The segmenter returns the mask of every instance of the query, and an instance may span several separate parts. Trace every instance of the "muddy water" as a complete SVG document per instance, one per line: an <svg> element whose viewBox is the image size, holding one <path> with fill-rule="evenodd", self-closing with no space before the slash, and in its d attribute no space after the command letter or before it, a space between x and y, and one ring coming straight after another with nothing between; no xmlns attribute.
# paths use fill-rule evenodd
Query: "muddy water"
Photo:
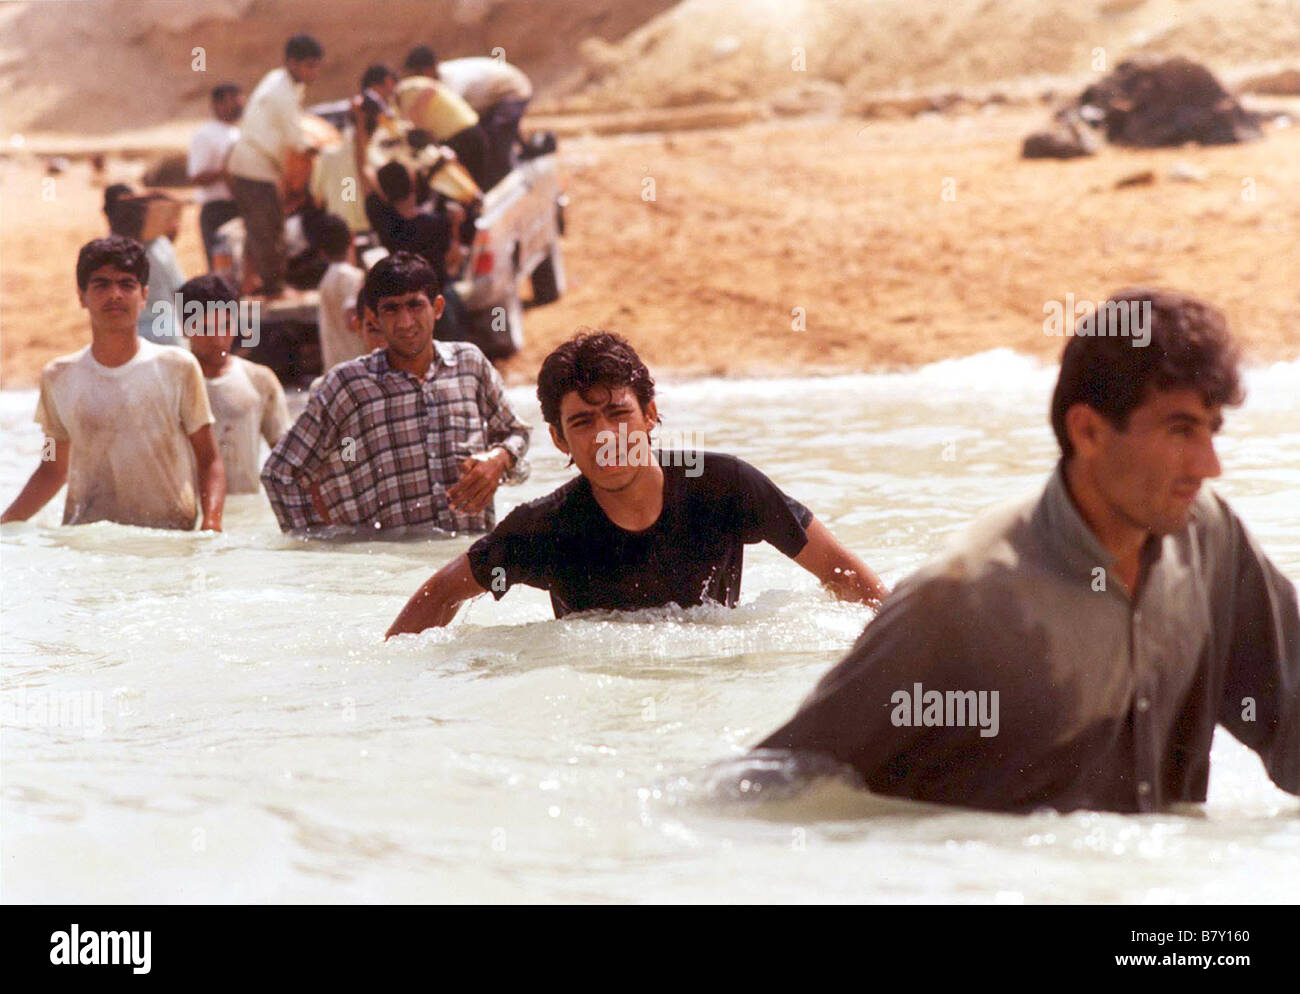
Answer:
<svg viewBox="0 0 1300 994"><path fill-rule="evenodd" d="M1221 733L1214 746L1210 800L1201 808L1142 818L1092 813L1001 816L933 808L868 796L830 782L779 804L737 805L720 796L707 763L736 756L783 720L871 617L866 609L831 602L810 577L767 546L749 549L740 606L554 621L544 593L523 589L472 604L451 629L382 643L381 634L414 586L470 540L346 543L285 539L261 496L230 499L223 536L158 532L103 524L60 529L61 497L31 523L3 528L3 896L10 901L832 900L997 902L1294 900L1300 849L1300 801L1271 786L1254 755ZM819 380L698 382L661 390L667 429L752 461L810 507L891 582L907 574L980 508L1039 485L1055 460L1045 413L1052 372L1000 351L897 374ZM1230 415L1220 446L1226 475L1220 485L1284 571L1299 580L1300 362L1251 371L1248 405ZM38 457L32 392L0 394L0 499L10 500ZM538 429L530 482L498 493L498 512L550 490L571 473ZM535 399L515 390L519 409L540 428Z"/></svg>

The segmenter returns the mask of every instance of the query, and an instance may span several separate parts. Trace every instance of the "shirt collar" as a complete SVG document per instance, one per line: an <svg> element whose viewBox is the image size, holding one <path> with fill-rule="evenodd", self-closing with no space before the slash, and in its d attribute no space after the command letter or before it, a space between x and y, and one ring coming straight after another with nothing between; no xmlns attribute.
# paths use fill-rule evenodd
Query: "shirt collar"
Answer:
<svg viewBox="0 0 1300 994"><path fill-rule="evenodd" d="M1064 460L1057 465L1045 488L1034 513L1034 523L1045 547L1051 550L1068 571L1089 574L1099 565L1112 573L1116 564L1114 557L1085 521L1070 495L1065 478ZM1141 552L1144 574L1160 557L1165 538L1150 535Z"/></svg>
<svg viewBox="0 0 1300 994"><path fill-rule="evenodd" d="M434 360L425 378L429 378L435 375L441 367L453 367L457 365L456 351L451 343L434 339ZM378 349L367 358L373 358L372 371L378 378L389 374L402 375L391 367L386 349Z"/></svg>

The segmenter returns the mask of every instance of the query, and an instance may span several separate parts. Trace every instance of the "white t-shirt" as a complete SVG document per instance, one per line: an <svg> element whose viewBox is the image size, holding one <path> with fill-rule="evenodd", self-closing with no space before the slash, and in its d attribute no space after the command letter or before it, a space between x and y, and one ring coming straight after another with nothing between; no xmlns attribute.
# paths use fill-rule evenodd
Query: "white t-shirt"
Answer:
<svg viewBox="0 0 1300 994"><path fill-rule="evenodd" d="M185 281L173 244L167 236L158 236L146 245L146 254L149 266L147 299L138 319L138 332L144 338L157 344L180 346L188 350L180 334L175 317L174 297Z"/></svg>
<svg viewBox="0 0 1300 994"><path fill-rule="evenodd" d="M260 487L261 438L273 447L288 428L289 418L285 394L273 371L267 367L233 355L229 366L220 376L204 380L215 421L213 430L225 468L228 493L256 493Z"/></svg>
<svg viewBox="0 0 1300 994"><path fill-rule="evenodd" d="M186 350L162 347L140 339L135 357L119 367L104 367L94 358L89 347L49 362L43 370L35 419L48 437L71 444L68 485L63 524L80 524L104 520L156 528L193 529L198 511L196 467L189 436L213 420L198 361Z"/></svg>
<svg viewBox="0 0 1300 994"><path fill-rule="evenodd" d="M302 101L305 85L294 81L287 69L281 67L267 73L250 95L241 120L240 135L232 150L227 169L233 175L262 182L279 183L285 159L290 150L306 147L301 125Z"/></svg>
<svg viewBox="0 0 1300 994"><path fill-rule="evenodd" d="M456 92L480 114L499 101L506 99L526 100L531 98L533 91L528 77L516 67L504 61L488 57L469 57L438 62L438 73L440 80Z"/></svg>
<svg viewBox="0 0 1300 994"><path fill-rule="evenodd" d="M310 183L311 196L328 212L342 217L353 234L370 230L370 224L363 205L364 190L356 175L354 148L355 133L351 127L344 131L343 141L337 145L324 149L314 158Z"/></svg>
<svg viewBox="0 0 1300 994"><path fill-rule="evenodd" d="M322 358L322 369L326 372L337 364L369 352L361 335L352 331L347 320L347 308L355 308L357 295L364 283L365 275L361 269L347 262L334 262L329 266L319 285L318 323Z"/></svg>
<svg viewBox="0 0 1300 994"><path fill-rule="evenodd" d="M211 119L202 124L191 140L187 164L187 173L191 180L200 173L221 169L231 149L239 137L240 131L237 125ZM224 180L197 188L196 201L200 204L216 201L230 201L233 197Z"/></svg>

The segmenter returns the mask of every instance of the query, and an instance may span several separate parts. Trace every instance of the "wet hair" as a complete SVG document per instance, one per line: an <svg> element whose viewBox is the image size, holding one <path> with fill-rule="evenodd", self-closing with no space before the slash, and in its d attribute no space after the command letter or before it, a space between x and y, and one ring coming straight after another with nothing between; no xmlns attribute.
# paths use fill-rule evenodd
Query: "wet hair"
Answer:
<svg viewBox="0 0 1300 994"><path fill-rule="evenodd" d="M241 297L229 281L220 275L213 273L208 273L190 279L180 286L178 292L184 303L195 301L204 305L213 304L230 305L239 303Z"/></svg>
<svg viewBox="0 0 1300 994"><path fill-rule="evenodd" d="M537 393L544 419L562 433L560 412L563 396L576 390L587 402L594 402L588 395L594 388L601 387L608 389L624 386L631 387L643 411L654 400L654 382L647 368L629 342L621 336L601 330L584 328L549 354L543 362L537 379Z"/></svg>
<svg viewBox="0 0 1300 994"><path fill-rule="evenodd" d="M386 65L377 63L369 66L362 75L360 82L360 89L364 90L381 83L391 77L395 77L396 73Z"/></svg>
<svg viewBox="0 0 1300 994"><path fill-rule="evenodd" d="M333 214L326 214L316 222L316 241L324 255L332 261L344 259L352 242L352 235L346 221L340 216Z"/></svg>
<svg viewBox="0 0 1300 994"><path fill-rule="evenodd" d="M378 184L385 198L391 203L403 199L411 194L413 190L413 185L408 169L399 161L390 161L378 170L377 175Z"/></svg>
<svg viewBox="0 0 1300 994"><path fill-rule="evenodd" d="M437 64L437 56L433 49L425 45L418 45L411 49L404 62L404 69L409 72L416 73L426 70L433 70Z"/></svg>
<svg viewBox="0 0 1300 994"><path fill-rule="evenodd" d="M1137 287L1118 291L1106 303L1126 306L1150 304L1150 341L1143 347L1127 336L1079 334L1070 337L1064 349L1051 407L1051 423L1064 459L1068 460L1075 454L1066 430L1066 414L1073 404L1086 403L1121 431L1126 429L1131 412L1145 400L1151 390L1196 389L1207 406L1238 405L1245 399L1239 370L1240 349L1231 337L1225 316L1214 306L1185 293Z"/></svg>
<svg viewBox="0 0 1300 994"><path fill-rule="evenodd" d="M135 276L143 286L148 283L149 265L144 246L137 240L118 235L112 235L87 242L80 250L76 265L76 277L78 288L84 293L94 272L105 266L112 266Z"/></svg>
<svg viewBox="0 0 1300 994"><path fill-rule="evenodd" d="M285 59L297 61L323 58L324 50L320 43L312 36L305 34L293 35L286 43L285 50Z"/></svg>
<svg viewBox="0 0 1300 994"><path fill-rule="evenodd" d="M211 93L211 100L214 105L227 97L241 93L242 89L239 85L232 82L224 82L212 88Z"/></svg>
<svg viewBox="0 0 1300 994"><path fill-rule="evenodd" d="M377 261L367 273L361 292L365 295L366 307L377 312L382 298L422 291L431 302L441 293L441 285L438 275L425 258L413 253L401 251ZM361 299L359 294L358 301L359 307Z"/></svg>

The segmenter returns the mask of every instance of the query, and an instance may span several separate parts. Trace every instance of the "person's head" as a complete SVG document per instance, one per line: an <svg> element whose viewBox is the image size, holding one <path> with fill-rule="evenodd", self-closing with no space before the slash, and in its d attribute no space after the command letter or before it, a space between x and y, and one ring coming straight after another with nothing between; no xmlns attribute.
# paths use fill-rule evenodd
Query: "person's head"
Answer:
<svg viewBox="0 0 1300 994"><path fill-rule="evenodd" d="M377 181L384 198L394 205L413 195L414 189L409 171L404 164L395 160L387 163L377 171Z"/></svg>
<svg viewBox="0 0 1300 994"><path fill-rule="evenodd" d="M133 332L146 300L149 265L144 246L136 240L116 235L90 241L80 249L76 266L79 303L89 312L93 331L117 331L129 329Z"/></svg>
<svg viewBox="0 0 1300 994"><path fill-rule="evenodd" d="M363 286L358 292L356 300L356 310L359 329L367 350L371 352L377 349L386 347L386 343L372 304Z"/></svg>
<svg viewBox="0 0 1300 994"><path fill-rule="evenodd" d="M134 191L128 184L117 183L107 186L104 192L103 211L108 221L110 233L133 237L140 233L127 230L129 223L135 219L118 206L120 202L134 195Z"/></svg>
<svg viewBox="0 0 1300 994"><path fill-rule="evenodd" d="M387 102L391 98L397 84L396 73L386 65L376 63L369 66L362 75L360 83L360 91L372 90Z"/></svg>
<svg viewBox="0 0 1300 994"><path fill-rule="evenodd" d="M306 34L298 34L288 40L285 47L285 66L295 81L307 84L314 82L318 76L324 53L324 49L316 39Z"/></svg>
<svg viewBox="0 0 1300 994"><path fill-rule="evenodd" d="M228 124L232 124L238 121L242 115L244 104L244 95L242 89L235 83L226 82L218 85L211 90L211 99L214 116L219 120Z"/></svg>
<svg viewBox="0 0 1300 994"><path fill-rule="evenodd" d="M429 46L419 45L412 48L406 57L403 67L405 76L421 75L430 77L435 76L438 62L436 54Z"/></svg>
<svg viewBox="0 0 1300 994"><path fill-rule="evenodd" d="M379 260L367 273L363 288L367 308L372 310L388 351L405 360L415 359L430 348L437 320L441 317L445 303L437 274L423 257L409 252L399 252Z"/></svg>
<svg viewBox="0 0 1300 994"><path fill-rule="evenodd" d="M189 342L191 352L203 363L217 363L232 350L234 340L239 333L239 295L228 281L216 274L205 274L189 280L179 288L181 306L176 318Z"/></svg>
<svg viewBox="0 0 1300 994"><path fill-rule="evenodd" d="M623 431L626 441L623 451L631 452L642 438L648 451L649 433L659 422L651 374L631 345L622 337L605 331L584 329L546 356L538 375L537 395L554 444L572 460L593 485L608 490L622 490L632 483L645 464L627 465L628 460L608 457L620 449L610 445Z"/></svg>
<svg viewBox="0 0 1300 994"><path fill-rule="evenodd" d="M352 234L345 220L340 216L333 214L326 214L317 220L315 227L315 240L324 256L331 262L343 262L349 258L352 246Z"/></svg>
<svg viewBox="0 0 1300 994"><path fill-rule="evenodd" d="M1244 400L1239 369L1240 353L1220 310L1188 294L1143 288L1120 290L1104 305L1112 317L1125 307L1132 321L1144 321L1149 338L1144 346L1128 335L1076 334L1066 343L1051 406L1051 422L1067 469L1096 495L1121 520L1154 534L1167 534L1183 527L1202 482L1221 473L1212 438L1222 424L1222 408Z"/></svg>

